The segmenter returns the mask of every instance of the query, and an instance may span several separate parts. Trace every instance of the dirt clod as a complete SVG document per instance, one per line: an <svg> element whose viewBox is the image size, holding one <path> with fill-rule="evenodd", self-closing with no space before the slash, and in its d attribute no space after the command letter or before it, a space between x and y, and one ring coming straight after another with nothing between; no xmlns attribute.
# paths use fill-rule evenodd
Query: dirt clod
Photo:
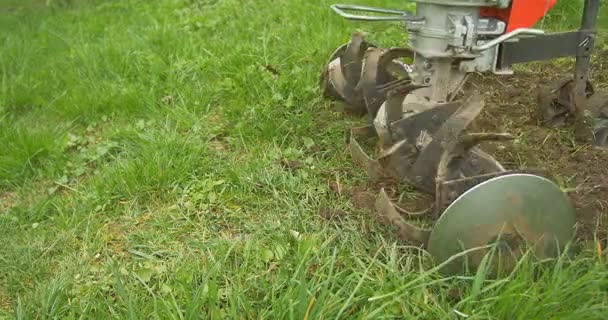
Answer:
<svg viewBox="0 0 608 320"><path fill-rule="evenodd" d="M374 210L375 198L376 200L375 194L371 192L366 190L362 190L359 188L352 188L350 194L351 192L351 200L355 208L359 209L368 210Z"/></svg>
<svg viewBox="0 0 608 320"><path fill-rule="evenodd" d="M0 214L1 214L6 211L13 207L16 198L14 194L8 192L4 193L0 193Z"/></svg>
<svg viewBox="0 0 608 320"><path fill-rule="evenodd" d="M301 168L302 167L302 163L298 161L286 159L282 159L278 161L280 162L279 163L284 169L289 170L296 170Z"/></svg>
<svg viewBox="0 0 608 320"><path fill-rule="evenodd" d="M330 221L334 221L339 220L347 215L347 212L343 210L339 209L325 207L321 207L320 209L319 207L319 216L324 219Z"/></svg>

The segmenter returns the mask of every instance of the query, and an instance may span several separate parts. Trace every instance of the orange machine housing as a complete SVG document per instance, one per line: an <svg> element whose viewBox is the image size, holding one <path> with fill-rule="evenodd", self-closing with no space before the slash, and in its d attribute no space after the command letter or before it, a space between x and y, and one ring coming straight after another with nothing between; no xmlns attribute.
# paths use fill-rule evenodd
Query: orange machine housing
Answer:
<svg viewBox="0 0 608 320"><path fill-rule="evenodd" d="M507 25L506 32L509 32L519 28L531 28L553 7L557 0L513 0L510 7L506 9L484 8L480 11L482 16L493 17L504 21Z"/></svg>

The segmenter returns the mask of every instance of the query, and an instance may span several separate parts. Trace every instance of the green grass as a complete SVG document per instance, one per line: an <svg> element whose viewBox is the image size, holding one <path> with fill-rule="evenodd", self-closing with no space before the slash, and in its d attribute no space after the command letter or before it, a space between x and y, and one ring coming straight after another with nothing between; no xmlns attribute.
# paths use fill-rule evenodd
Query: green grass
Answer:
<svg viewBox="0 0 608 320"><path fill-rule="evenodd" d="M90 318L272 318L356 318L459 319L459 313L470 315L469 319L603 319L608 311L608 268L592 250L561 258L555 263L539 263L524 259L518 272L496 281L481 273L469 277L443 278L433 269L427 255L401 245L367 213L352 207L347 197L330 191L329 184L339 180L346 187L364 184L364 174L353 167L343 145L343 130L355 120L345 118L320 97L316 87L320 69L330 52L356 28L368 32L373 41L387 45L400 45L400 26L359 24L341 21L327 9L331 1L194 0L130 1L0 1L0 242L0 317L51 319ZM317 213L319 207L341 208L349 214L336 221L323 220ZM397 8L403 1L360 1L358 3ZM281 166L282 159L300 164L297 169Z"/></svg>

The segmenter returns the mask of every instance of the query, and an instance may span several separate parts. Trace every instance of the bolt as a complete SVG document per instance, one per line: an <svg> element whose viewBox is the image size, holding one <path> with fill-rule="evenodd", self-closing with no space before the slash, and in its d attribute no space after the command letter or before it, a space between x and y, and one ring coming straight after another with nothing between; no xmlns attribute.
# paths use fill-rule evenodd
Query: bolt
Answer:
<svg viewBox="0 0 608 320"><path fill-rule="evenodd" d="M429 61L427 60L426 62L425 60L423 66L425 70L429 71L433 68L433 64Z"/></svg>
<svg viewBox="0 0 608 320"><path fill-rule="evenodd" d="M431 83L431 78L430 76L426 76L425 78L424 76L423 83L428 85L429 84Z"/></svg>

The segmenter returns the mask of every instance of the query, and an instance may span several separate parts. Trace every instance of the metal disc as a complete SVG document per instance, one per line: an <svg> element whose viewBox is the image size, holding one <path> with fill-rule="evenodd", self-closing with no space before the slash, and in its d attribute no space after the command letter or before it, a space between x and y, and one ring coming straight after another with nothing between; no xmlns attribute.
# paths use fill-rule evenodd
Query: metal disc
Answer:
<svg viewBox="0 0 608 320"><path fill-rule="evenodd" d="M566 244L573 238L575 231L575 211L568 197L553 182L538 176L526 174L513 174L495 178L482 183L468 190L449 206L438 220L430 235L428 250L438 263L443 263L454 257L452 261L446 264L442 272L449 274L460 274L476 270L489 252L493 251L491 268L507 271L513 269L520 257L529 249L539 258L555 257ZM486 246L484 249L469 250ZM468 253L462 254L467 249Z"/></svg>

